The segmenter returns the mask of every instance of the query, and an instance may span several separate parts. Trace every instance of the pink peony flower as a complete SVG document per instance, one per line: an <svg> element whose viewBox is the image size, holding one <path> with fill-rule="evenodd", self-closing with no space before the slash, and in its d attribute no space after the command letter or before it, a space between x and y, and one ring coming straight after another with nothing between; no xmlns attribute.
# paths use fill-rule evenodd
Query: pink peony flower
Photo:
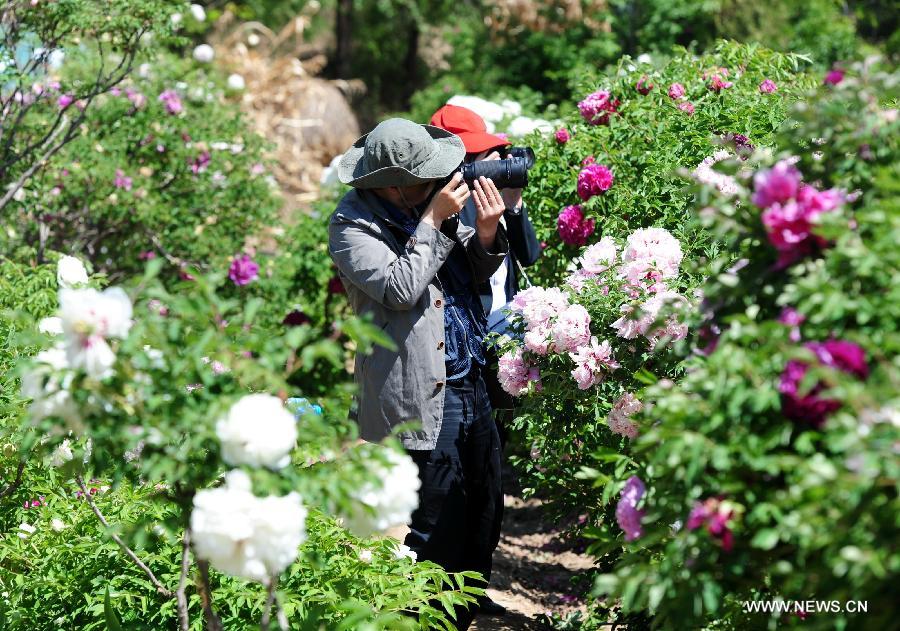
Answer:
<svg viewBox="0 0 900 631"><path fill-rule="evenodd" d="M559 128L555 133L555 138L559 144L564 144L568 142L571 138L570 134L568 130L564 128Z"/></svg>
<svg viewBox="0 0 900 631"><path fill-rule="evenodd" d="M228 277L237 285L240 286L247 285L258 277L259 266L246 253L238 257L234 258L229 269Z"/></svg>
<svg viewBox="0 0 900 631"><path fill-rule="evenodd" d="M128 191L132 190L132 178L125 176L121 169L116 169L116 176L114 180L114 184L115 188L122 189Z"/></svg>
<svg viewBox="0 0 900 631"><path fill-rule="evenodd" d="M207 151L203 151L202 153L190 162L191 171L195 174L198 174L206 171L210 162L210 153Z"/></svg>
<svg viewBox="0 0 900 631"><path fill-rule="evenodd" d="M765 79L760 83L759 88L759 93L773 93L777 91L777 86L774 81L769 79Z"/></svg>
<svg viewBox="0 0 900 631"><path fill-rule="evenodd" d="M820 192L808 185L800 185L796 193L796 199L788 199L784 203L774 202L762 212L761 220L766 229L769 241L779 253L777 267L783 268L813 251L815 247L822 248L828 244L825 239L813 233L814 225L822 213L833 211L844 202L843 192L832 189Z"/></svg>
<svg viewBox="0 0 900 631"><path fill-rule="evenodd" d="M579 346L574 352L570 352L569 356L575 363L577 367L570 372L578 385L579 389L585 390L603 381L607 373L621 366L612 357L612 349L608 341L598 342L597 337L591 337L589 344Z"/></svg>
<svg viewBox="0 0 900 631"><path fill-rule="evenodd" d="M714 187L725 195L734 195L738 189L738 184L734 177L728 176L713 169L714 165L728 158L732 157L733 154L729 151L724 149L719 149L712 155L707 157L697 166L693 172L694 178L699 182L708 186Z"/></svg>
<svg viewBox="0 0 900 631"><path fill-rule="evenodd" d="M610 115L618 112L617 108L620 103L618 99L613 99L609 91L603 90L599 90L587 96L577 104L581 114L585 121L592 125L601 125L608 124Z"/></svg>
<svg viewBox="0 0 900 631"><path fill-rule="evenodd" d="M622 275L631 285L639 285L647 281L655 281L677 277L683 254L679 242L667 230L660 228L637 229L627 238L625 247L622 254Z"/></svg>
<svg viewBox="0 0 900 631"><path fill-rule="evenodd" d="M824 78L823 83L827 85L837 85L843 81L845 74L843 70L839 68L835 67L828 72Z"/></svg>
<svg viewBox="0 0 900 631"><path fill-rule="evenodd" d="M820 394L827 386L820 381L805 395L800 395L799 388L810 366L806 362L795 360L788 361L780 378L779 390L781 394L782 412L787 418L799 422L808 423L817 428L822 427L829 415L841 407L841 402L833 399L821 398ZM841 340L831 340L823 343L814 342L808 343L804 346L812 351L821 365L831 367L865 380L869 373L864 350L854 343Z"/></svg>
<svg viewBox="0 0 900 631"><path fill-rule="evenodd" d="M634 339L640 335L645 337L654 345L664 336L672 340L680 340L687 336L687 326L680 323L675 315L670 316L662 327L653 327L664 307L670 306L675 309L682 309L686 307L687 303L686 299L678 293L669 291L659 291L640 306L636 314L630 305L622 305L623 316L611 324L619 336L625 339Z"/></svg>
<svg viewBox="0 0 900 631"><path fill-rule="evenodd" d="M784 203L797 195L801 180L801 173L787 160L781 160L770 169L757 172L754 177L754 192L752 198L753 203L761 208L767 208L774 203Z"/></svg>
<svg viewBox="0 0 900 631"><path fill-rule="evenodd" d="M255 176L263 174L265 171L265 166L261 163L254 163L250 168L250 173Z"/></svg>
<svg viewBox="0 0 900 631"><path fill-rule="evenodd" d="M586 309L580 304L572 304L559 314L552 327L551 334L554 350L559 353L574 352L577 348L587 344L590 339L590 316Z"/></svg>
<svg viewBox="0 0 900 631"><path fill-rule="evenodd" d="M568 296L558 288L545 288L538 286L532 286L516 294L509 307L513 312L521 313L528 329L532 330L542 327L546 328L545 333L549 335L549 328L550 320L566 309L570 304Z"/></svg>
<svg viewBox="0 0 900 631"><path fill-rule="evenodd" d="M582 246L586 244L587 240L594 231L595 223L594 218L586 219L579 205L572 205L564 208L559 214L557 224L558 232L563 242L569 245Z"/></svg>
<svg viewBox="0 0 900 631"><path fill-rule="evenodd" d="M638 413L643 409L643 405L631 392L625 392L614 404L609 413L607 420L609 428L613 432L627 437L633 439L637 437L638 431L638 426L630 419L633 415Z"/></svg>
<svg viewBox="0 0 900 631"><path fill-rule="evenodd" d="M588 282L596 277L595 274L584 269L578 269L571 273L565 280L565 284L572 288L575 292L579 292L586 286Z"/></svg>
<svg viewBox="0 0 900 631"><path fill-rule="evenodd" d="M520 396L527 391L530 383L535 383L535 387L539 389L540 379L540 374L537 368L525 360L521 349L516 349L503 354L498 361L498 379L504 391L513 396Z"/></svg>
<svg viewBox="0 0 900 631"><path fill-rule="evenodd" d="M645 74L636 82L635 89L642 95L647 95L653 89L654 85L650 83L648 78Z"/></svg>
<svg viewBox="0 0 900 631"><path fill-rule="evenodd" d="M668 95L671 99L676 100L684 97L686 93L683 85L679 83L674 83L669 86L668 91Z"/></svg>
<svg viewBox="0 0 900 631"><path fill-rule="evenodd" d="M678 104L678 109L688 114L689 115L693 115L695 111L695 107L691 102L687 101Z"/></svg>
<svg viewBox="0 0 900 631"><path fill-rule="evenodd" d="M170 89L164 91L159 95L158 100L163 103L168 114L173 115L177 115L183 111L183 107L179 96L176 91Z"/></svg>
<svg viewBox="0 0 900 631"><path fill-rule="evenodd" d="M548 324L542 324L536 326L525 332L523 338L524 348L532 353L541 356L545 356L550 352L551 342L550 338L551 332L551 326Z"/></svg>
<svg viewBox="0 0 900 631"><path fill-rule="evenodd" d="M577 185L577 191L582 200L586 201L592 197L606 191L612 186L614 179L613 175L609 168L604 165L598 164L592 164L583 168L578 176Z"/></svg>
<svg viewBox="0 0 900 631"><path fill-rule="evenodd" d="M139 109L145 105L147 100L145 96L141 93L137 91L132 88L126 88L125 92L128 99L133 105L135 108Z"/></svg>
<svg viewBox="0 0 900 631"><path fill-rule="evenodd" d="M596 160L595 160L594 156L587 156L582 160L581 165L584 167L595 164Z"/></svg>
<svg viewBox="0 0 900 631"><path fill-rule="evenodd" d="M70 94L63 94L58 98L57 102L59 109L66 109L75 101L74 97Z"/></svg>
<svg viewBox="0 0 900 631"><path fill-rule="evenodd" d="M731 88L733 83L724 79L727 74L723 75L719 73L712 74L712 78L708 86L709 90L718 93L722 91L720 90Z"/></svg>
<svg viewBox="0 0 900 631"><path fill-rule="evenodd" d="M139 260L152 260L156 258L156 252L152 250L142 251L138 256Z"/></svg>
<svg viewBox="0 0 900 631"><path fill-rule="evenodd" d="M598 242L591 245L586 248L579 260L580 264L584 270L592 274L599 274L609 269L615 264L617 256L617 249L615 241L612 237L603 237Z"/></svg>
<svg viewBox="0 0 900 631"><path fill-rule="evenodd" d="M729 552L733 547L733 534L731 528L731 523L734 516L734 511L731 504L718 498L712 497L702 502L695 502L688 519L686 526L688 530L693 531L705 525L707 530L714 538L718 539L724 551Z"/></svg>
<svg viewBox="0 0 900 631"><path fill-rule="evenodd" d="M636 509L646 491L645 484L636 476L631 476L627 481L621 492L620 499L615 510L617 523L625 534L625 541L632 541L638 538L643 534L641 528L641 522L645 511Z"/></svg>

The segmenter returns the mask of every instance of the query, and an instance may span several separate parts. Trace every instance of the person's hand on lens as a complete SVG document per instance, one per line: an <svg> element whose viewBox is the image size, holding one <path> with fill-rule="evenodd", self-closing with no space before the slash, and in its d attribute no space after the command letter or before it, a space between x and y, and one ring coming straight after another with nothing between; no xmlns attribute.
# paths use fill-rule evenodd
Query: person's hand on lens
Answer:
<svg viewBox="0 0 900 631"><path fill-rule="evenodd" d="M493 181L482 176L473 182L473 195L477 213L476 226L479 238L486 249L492 246L495 238L498 223L505 210L505 205L500 193Z"/></svg>
<svg viewBox="0 0 900 631"><path fill-rule="evenodd" d="M460 212L470 195L469 189L462 178L462 173L456 172L449 183L436 193L423 214L422 219L437 229L442 221Z"/></svg>

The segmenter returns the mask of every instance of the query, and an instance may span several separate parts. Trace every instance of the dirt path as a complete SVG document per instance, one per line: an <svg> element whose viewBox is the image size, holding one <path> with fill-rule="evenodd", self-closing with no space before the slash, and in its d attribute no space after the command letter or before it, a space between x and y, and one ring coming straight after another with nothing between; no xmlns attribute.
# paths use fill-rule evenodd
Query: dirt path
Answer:
<svg viewBox="0 0 900 631"><path fill-rule="evenodd" d="M553 613L565 615L577 610L584 610L584 592L590 588L585 578L593 560L579 551L579 544L563 540L564 524L549 523L542 506L542 501L537 499L524 500L511 472L504 471L504 501L505 509L501 541L494 555L493 574L487 591L493 600L507 608L507 615L500 617L478 616L470 629L474 631L518 631L545 630L550 628L538 620L537 615ZM404 528L393 529L388 534L402 541L408 529Z"/></svg>

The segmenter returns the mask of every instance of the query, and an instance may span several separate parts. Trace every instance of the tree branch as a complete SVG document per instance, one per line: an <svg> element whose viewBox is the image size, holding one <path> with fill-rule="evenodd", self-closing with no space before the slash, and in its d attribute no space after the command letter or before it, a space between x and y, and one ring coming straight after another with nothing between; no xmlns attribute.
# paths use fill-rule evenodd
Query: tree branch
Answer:
<svg viewBox="0 0 900 631"><path fill-rule="evenodd" d="M76 476L76 480L86 500L97 517L103 526L107 529L110 536L136 565L145 573L156 588L158 593L166 598L170 598L173 596L172 592L165 588L153 573L148 566L144 564L119 536L110 530L109 524L93 501L87 489L81 476Z"/></svg>
<svg viewBox="0 0 900 631"><path fill-rule="evenodd" d="M181 573L177 590L176 595L180 625L180 631L189 631L189 620L188 603L185 592L186 582L188 572L190 565L190 546L191 532L189 526L185 528L183 537Z"/></svg>
<svg viewBox="0 0 900 631"><path fill-rule="evenodd" d="M25 460L19 462L15 479L4 489L0 493L0 498L10 495L18 488L21 483L23 474L25 467Z"/></svg>
<svg viewBox="0 0 900 631"><path fill-rule="evenodd" d="M61 148L65 143L65 137L62 142L58 143L54 146L50 147L43 157L32 164L6 192L0 200L0 210L3 210L15 194L34 173L45 164L47 160ZM48 139L48 143L51 143L65 127L64 125L59 127L54 131L53 136Z"/></svg>
<svg viewBox="0 0 900 631"><path fill-rule="evenodd" d="M207 631L223 631L223 627L221 621L214 611L212 604L211 588L209 582L209 565L206 560L198 559L197 564L199 570L198 589L200 593L201 601L207 626Z"/></svg>

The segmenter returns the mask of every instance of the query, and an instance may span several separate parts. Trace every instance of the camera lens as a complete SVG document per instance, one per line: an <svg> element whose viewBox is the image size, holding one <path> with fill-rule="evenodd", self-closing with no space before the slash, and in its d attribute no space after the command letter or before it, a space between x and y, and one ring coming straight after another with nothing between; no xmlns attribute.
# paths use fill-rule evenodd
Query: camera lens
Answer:
<svg viewBox="0 0 900 631"><path fill-rule="evenodd" d="M531 169L534 165L535 161L535 155L533 149L529 147L510 147L507 152L508 157L514 157L523 159L527 169Z"/></svg>
<svg viewBox="0 0 900 631"><path fill-rule="evenodd" d="M513 157L501 160L477 161L462 165L463 178L470 185L481 176L492 180L498 189L507 188L524 188L527 184L527 175L528 167L524 158Z"/></svg>

